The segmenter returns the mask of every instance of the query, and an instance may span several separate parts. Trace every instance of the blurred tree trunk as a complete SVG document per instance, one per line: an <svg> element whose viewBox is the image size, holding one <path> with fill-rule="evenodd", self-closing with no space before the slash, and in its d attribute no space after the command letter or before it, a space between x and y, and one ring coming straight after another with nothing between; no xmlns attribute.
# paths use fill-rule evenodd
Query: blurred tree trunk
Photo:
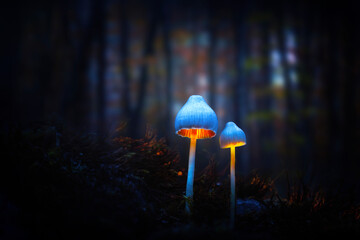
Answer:
<svg viewBox="0 0 360 240"><path fill-rule="evenodd" d="M123 109L125 118L129 118L131 114L130 97L130 85L129 62L129 23L127 11L127 7L128 1L126 0L122 0L120 6L120 27L121 25L120 34L121 32L120 41L121 68L122 70L123 83L122 90L121 105Z"/></svg>
<svg viewBox="0 0 360 240"><path fill-rule="evenodd" d="M244 11L242 11L243 8L238 9L234 7L233 18L235 31L234 35L235 49L236 49L235 60L236 74L233 91L234 122L240 126L243 126L245 122L244 120L246 112L246 96L247 94L245 76L246 76L245 72L245 68L246 52L246 16Z"/></svg>
<svg viewBox="0 0 360 240"><path fill-rule="evenodd" d="M96 34L96 30L95 25L97 20L96 15L98 10L96 9L99 3L95 4L94 0L88 2L84 2L76 8L77 14L87 8L83 4L89 3L90 9L89 17L84 20L88 23L81 23L81 19L77 19L76 25L80 34L78 44L75 43L72 50L75 51L75 58L71 80L65 87L66 94L62 106L62 114L66 120L73 123L76 126L89 126L87 120L90 113L90 100L88 96L89 83L87 75L88 71L89 61L91 56L92 42Z"/></svg>
<svg viewBox="0 0 360 240"><path fill-rule="evenodd" d="M312 120L313 112L312 107L316 76L315 67L318 63L316 62L317 46L315 48L315 39L316 35L314 33L318 28L318 23L314 13L313 9L309 9L305 3L302 3L299 7L296 17L299 19L304 19L295 29L295 33L298 43L297 51L298 65L299 86L302 98L301 101L301 111L299 115L300 125L299 131L303 137L304 142L300 148L300 169L304 171L308 179L313 177L315 164L314 161L314 141Z"/></svg>
<svg viewBox="0 0 360 240"><path fill-rule="evenodd" d="M326 39L324 53L324 61L325 65L324 74L324 83L326 102L327 122L328 120L327 129L328 134L327 139L327 147L328 151L327 160L328 172L332 176L338 173L339 151L340 144L339 133L340 129L339 120L339 108L338 108L340 101L339 97L340 93L339 84L339 71L338 73L339 66L338 64L339 56L338 30L339 30L338 20L332 20L333 18L328 15L328 11L324 12L324 16L327 20L324 23L325 26L324 29L326 35Z"/></svg>
<svg viewBox="0 0 360 240"><path fill-rule="evenodd" d="M146 91L148 83L148 68L150 57L152 57L154 53L154 42L156 30L157 25L159 16L159 2L157 1L151 3L151 7L152 11L150 11L151 16L149 22L148 20L148 25L147 32L144 39L144 49L143 56L144 60L141 69L139 83L139 89L137 97L137 103L131 115L131 120L129 126L130 131L132 132L134 137L139 137L140 132L139 123L141 123L142 118L142 114L144 107L144 103L146 95Z"/></svg>
<svg viewBox="0 0 360 240"><path fill-rule="evenodd" d="M191 8L188 12L188 20L189 30L191 34L190 39L192 39L192 44L191 63L190 61L192 72L192 82L196 83L198 80L198 68L199 48L199 36L198 21L197 17L198 11L198 7L196 3L193 4L195 5L191 5ZM197 87L195 83L193 88L196 94L197 88Z"/></svg>
<svg viewBox="0 0 360 240"><path fill-rule="evenodd" d="M97 42L98 46L97 50L98 73L97 80L98 81L97 88L97 130L99 135L103 135L105 132L105 108L106 110L105 101L105 82L106 60L106 45L105 41L106 37L106 30L105 26L106 22L105 5L107 1L103 2L99 0L97 2L96 24L95 26L97 34Z"/></svg>
<svg viewBox="0 0 360 240"><path fill-rule="evenodd" d="M314 137L314 144L316 148L314 152L315 158L316 169L324 172L323 176L319 176L320 178L325 179L329 177L327 174L328 172L327 166L328 166L329 151L328 147L329 143L328 135L329 137L328 129L329 121L326 115L326 92L325 92L327 81L326 76L327 66L325 53L328 49L326 47L326 40L328 37L324 30L326 27L325 23L322 19L325 17L319 13L322 13L318 11L317 15L319 15L318 20L318 31L316 35L318 40L318 44L317 55L318 60L317 69L318 75L316 79L314 90L315 91L314 98L314 105L315 107L313 123L313 128L317 130L312 133Z"/></svg>
<svg viewBox="0 0 360 240"><path fill-rule="evenodd" d="M43 120L47 117L46 106L46 102L50 100L47 97L50 85L52 81L53 65L54 62L52 50L51 32L52 22L52 17L54 13L54 8L53 4L49 3L49 5L43 6L46 9L40 9L41 12L46 12L41 20L41 24L39 27L42 33L41 35L42 47L38 50L41 54L41 66L39 69L39 83L38 87L39 91L38 93L40 98L36 108L39 111L34 115L36 116L33 120Z"/></svg>
<svg viewBox="0 0 360 240"><path fill-rule="evenodd" d="M292 138L294 135L294 126L292 120L294 113L295 106L293 100L292 94L292 90L290 76L290 67L287 60L287 49L286 36L285 31L287 27L286 22L288 21L287 6L283 6L279 9L278 16L279 20L277 28L277 35L279 40L279 44L281 57L281 64L283 68L285 88L285 106L286 104L285 111L285 128L283 140L284 141L285 157L286 157L285 161L285 165L287 170L293 170L289 168L294 164L294 148Z"/></svg>
<svg viewBox="0 0 360 240"><path fill-rule="evenodd" d="M170 23L171 21L169 12L170 4L163 1L162 9L163 35L163 41L165 54L166 74L166 100L165 129L168 142L169 142L173 135L174 131L170 131L170 129L173 129L172 116L172 110L173 100L172 95L173 77L172 64L173 64L172 60L171 41L171 27Z"/></svg>
<svg viewBox="0 0 360 240"><path fill-rule="evenodd" d="M216 112L216 52L217 32L216 34L217 29L216 28L218 21L216 14L216 7L218 6L218 2L214 1L209 1L209 24L209 42L210 40L209 47L209 57L208 55L209 61L208 73L209 77L209 104Z"/></svg>
<svg viewBox="0 0 360 240"><path fill-rule="evenodd" d="M342 104L343 114L343 153L341 157L342 161L342 177L348 176L349 172L351 174L351 178L346 179L356 179L352 177L358 176L358 171L360 167L360 153L358 144L360 136L359 123L360 122L359 115L359 101L360 73L360 52L359 48L360 36L360 28L358 24L358 17L356 3L348 3L346 6L348 11L346 11L347 16L342 16L342 26L340 34L343 38L342 45L344 49L344 56L342 60L345 68L346 69L342 72L347 75L343 76L344 91Z"/></svg>
<svg viewBox="0 0 360 240"><path fill-rule="evenodd" d="M0 86L1 91L0 98L2 109L2 116L0 119L0 127L7 129L11 125L16 123L23 118L21 118L22 112L18 113L20 96L17 95L18 86L20 80L19 78L21 70L20 62L22 56L21 49L24 32L25 19L29 19L29 13L25 10L29 7L27 3L24 3L23 7L19 8L17 4L11 1L4 3L0 11L0 19L2 28L2 43L0 46L0 63L2 68ZM16 21L11 21L11 24L8 24L9 19L13 19Z"/></svg>
<svg viewBox="0 0 360 240"><path fill-rule="evenodd" d="M261 51L261 57L262 61L261 68L261 74L260 85L263 92L259 98L259 104L260 110L264 113L265 117L259 127L261 134L261 148L265 150L262 151L262 163L265 169L271 172L274 167L274 160L273 162L274 153L272 144L273 142L274 132L272 128L273 124L272 113L271 109L272 103L272 98L270 93L271 79L270 72L271 74L271 66L270 53L271 49L270 45L270 19L268 16L268 7L265 3L262 7L262 19L260 23L261 39L262 46Z"/></svg>
<svg viewBox="0 0 360 240"><path fill-rule="evenodd" d="M71 41L70 35L69 11L73 10L73 6L67 1L62 1L64 2L55 3L52 12L52 18L50 30L50 55L52 56L51 79L48 79L48 88L46 97L47 101L45 103L45 111L47 114L51 114L55 113L56 115L51 117L54 121L54 117L64 119L63 105L66 95L67 97L66 87L72 79L68 77L72 70L74 56Z"/></svg>
<svg viewBox="0 0 360 240"><path fill-rule="evenodd" d="M248 130L246 122L246 117L248 110L247 108L248 104L248 87L246 79L246 71L245 64L246 58L248 54L247 47L247 22L248 14L247 16L248 9L243 6L237 8L233 8L233 13L234 38L236 52L235 57L235 73L236 73L233 91L233 102L234 122L248 134L246 131ZM243 174L247 174L249 169L248 163L249 153L248 149L242 149L235 154L240 155L241 171Z"/></svg>

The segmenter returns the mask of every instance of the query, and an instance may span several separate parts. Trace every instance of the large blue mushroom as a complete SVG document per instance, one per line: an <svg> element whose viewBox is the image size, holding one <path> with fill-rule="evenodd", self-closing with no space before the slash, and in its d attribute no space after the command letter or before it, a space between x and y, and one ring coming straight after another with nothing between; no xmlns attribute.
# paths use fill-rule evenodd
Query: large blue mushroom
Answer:
<svg viewBox="0 0 360 240"><path fill-rule="evenodd" d="M181 135L179 136L190 138L189 164L188 170L186 192L186 196L188 200L191 200L193 196L193 186L195 166L195 160L196 140L199 139L211 138L215 136L218 126L218 122L216 114L206 102L202 96L198 95L192 95L178 113L175 120L175 128L176 134ZM188 202L186 202L186 211L190 214L190 210Z"/></svg>

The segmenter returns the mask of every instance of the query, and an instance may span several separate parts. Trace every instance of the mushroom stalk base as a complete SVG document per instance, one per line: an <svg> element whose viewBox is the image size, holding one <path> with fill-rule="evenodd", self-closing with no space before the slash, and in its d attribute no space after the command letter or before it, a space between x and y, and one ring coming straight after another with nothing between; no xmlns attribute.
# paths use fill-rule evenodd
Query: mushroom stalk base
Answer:
<svg viewBox="0 0 360 240"><path fill-rule="evenodd" d="M230 227L232 228L234 227L235 217L235 178L235 147L231 147L231 163L230 163L231 187L230 206Z"/></svg>
<svg viewBox="0 0 360 240"><path fill-rule="evenodd" d="M187 178L186 195L186 196L188 200L192 200L193 194L193 184L194 178L195 162L196 139L197 140L196 138L191 138L189 156L188 174ZM186 203L185 209L187 213L190 213L190 209L188 201Z"/></svg>

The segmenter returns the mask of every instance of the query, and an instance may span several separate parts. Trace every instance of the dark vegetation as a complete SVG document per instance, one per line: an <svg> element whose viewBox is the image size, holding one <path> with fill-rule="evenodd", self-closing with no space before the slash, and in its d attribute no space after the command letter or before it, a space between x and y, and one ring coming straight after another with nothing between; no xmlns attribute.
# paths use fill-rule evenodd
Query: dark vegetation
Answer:
<svg viewBox="0 0 360 240"><path fill-rule="evenodd" d="M81 134L63 129L61 125L51 123L41 124L25 129L15 128L1 135L2 154L0 204L0 239L84 239L88 237L106 239L126 238L137 239L211 239L227 238L258 239L265 239L331 236L338 233L360 235L360 206L349 192L345 195L334 192L326 192L320 189L311 189L299 180L289 185L288 193L285 197L278 194L276 188L276 180L261 176L254 171L247 176L239 176L236 183L237 199L250 200L258 206L254 209L245 207L245 211L238 211L235 230L228 230L229 179L217 169L216 159L210 159L209 164L195 179L193 215L188 217L184 212L186 173L180 170L178 153L168 147L165 141L157 138L153 130L149 128L143 138L137 139L121 136L121 126L117 133L109 139L103 139L91 134Z"/></svg>

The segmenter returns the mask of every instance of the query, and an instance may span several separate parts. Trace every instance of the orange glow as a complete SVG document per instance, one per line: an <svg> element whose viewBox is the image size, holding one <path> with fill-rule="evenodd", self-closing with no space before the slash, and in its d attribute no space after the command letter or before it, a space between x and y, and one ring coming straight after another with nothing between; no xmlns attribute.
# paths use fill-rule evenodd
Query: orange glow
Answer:
<svg viewBox="0 0 360 240"><path fill-rule="evenodd" d="M205 129L199 129L194 128L190 129L181 129L176 133L179 135L184 137L200 139L209 138L213 137L217 134L214 131Z"/></svg>
<svg viewBox="0 0 360 240"><path fill-rule="evenodd" d="M246 142L240 141L241 142L236 142L230 143L226 145L223 147L221 148L228 148L241 146L246 145Z"/></svg>
<svg viewBox="0 0 360 240"><path fill-rule="evenodd" d="M179 171L177 174L178 176L182 176L183 175L182 171Z"/></svg>

